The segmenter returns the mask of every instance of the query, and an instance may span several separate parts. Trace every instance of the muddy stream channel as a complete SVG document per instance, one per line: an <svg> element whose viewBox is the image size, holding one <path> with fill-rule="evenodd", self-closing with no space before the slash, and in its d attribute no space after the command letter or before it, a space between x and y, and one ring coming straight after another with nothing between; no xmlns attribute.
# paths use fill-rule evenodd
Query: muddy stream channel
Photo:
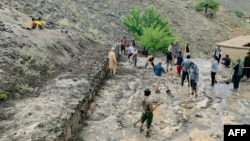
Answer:
<svg viewBox="0 0 250 141"><path fill-rule="evenodd" d="M240 88L239 92L234 92L230 90L234 86L223 82L227 81L231 70L220 65L216 78L218 82L215 86L210 86L210 61L202 59L191 59L199 66L200 78L198 84L198 97L194 100L190 100L187 81L181 87L181 78L176 73L175 69L164 74L162 82L160 86L160 93L156 93L152 92L151 97L154 103L160 102L164 103L154 111L154 116L152 125L150 138L145 138L145 132L139 133L139 123L134 126L134 123L140 119L142 108L140 104L141 97L143 96L143 90L146 88L153 90L155 84L152 66L145 69L143 67L145 63L145 57L139 58L138 68L133 69L130 63L126 61L119 61L118 75L105 81L98 93L88 112L88 119L80 126L78 130L71 139L71 141L142 141L146 140L155 141L223 141L223 124L250 124L250 99L249 82L244 81L240 83ZM160 60L157 58L155 64ZM169 93L165 92L170 89Z"/></svg>

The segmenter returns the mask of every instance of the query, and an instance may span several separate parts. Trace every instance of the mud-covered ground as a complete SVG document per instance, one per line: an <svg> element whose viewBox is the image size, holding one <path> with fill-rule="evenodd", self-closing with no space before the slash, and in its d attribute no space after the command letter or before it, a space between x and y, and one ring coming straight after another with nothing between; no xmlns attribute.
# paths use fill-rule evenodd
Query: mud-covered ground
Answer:
<svg viewBox="0 0 250 141"><path fill-rule="evenodd" d="M213 88L210 84L210 61L202 59L191 59L199 65L200 73L200 78L198 84L198 98L191 100L189 96L189 90L187 82L182 87L180 78L175 74L175 69L163 75L163 80L160 86L161 94L152 93L151 98L155 103L160 102L164 103L154 112L154 118L152 126L152 135L149 140L145 136L145 132L139 134L139 122L134 128L133 124L140 119L142 109L140 102L144 89L149 88L153 91L154 84L152 68L144 69L143 67L145 63L145 58L141 57L137 68L133 70L130 62L119 62L118 75L107 80L99 92L89 111L89 119L80 127L78 131L71 140L74 141L83 141L87 140L96 141L141 141L145 140L164 141L223 141L223 124L250 124L249 102L250 98L249 86L249 82L241 82L239 92L231 92L232 84L226 84L231 69L220 66L219 72L215 75L218 82ZM170 93L166 93L166 90L170 90ZM158 58L155 62L159 60Z"/></svg>

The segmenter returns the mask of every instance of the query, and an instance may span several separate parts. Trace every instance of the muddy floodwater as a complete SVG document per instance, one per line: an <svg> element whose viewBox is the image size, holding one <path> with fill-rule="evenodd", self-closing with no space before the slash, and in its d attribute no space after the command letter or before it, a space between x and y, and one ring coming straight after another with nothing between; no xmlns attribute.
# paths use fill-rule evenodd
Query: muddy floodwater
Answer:
<svg viewBox="0 0 250 141"><path fill-rule="evenodd" d="M195 99L190 99L189 94L189 89L187 81L181 87L181 78L177 76L175 68L163 75L160 87L160 93L156 93L152 92L151 97L154 103L163 102L154 113L154 117L151 129L151 138L145 138L145 132L139 133L139 123L134 126L134 123L140 119L142 108L140 104L141 97L143 96L143 90L146 88L153 90L155 84L152 66L148 66L148 69L144 69L145 57L140 57L137 68L133 69L131 65L128 61L123 60L119 62L118 75L110 78L106 81L95 98L95 102L92 103L88 112L88 117L87 121L83 123L77 132L70 141L158 141L223 141L223 125L228 124L250 124L250 93L249 82L245 81L241 82L239 91L235 92L231 91L232 87L232 83L228 84L224 83L228 80L231 69L220 66L219 71L216 75L216 79L218 83L211 87L210 76L210 61L202 59L191 59L198 65L200 74L198 85L198 97ZM156 64L160 59L155 59Z"/></svg>

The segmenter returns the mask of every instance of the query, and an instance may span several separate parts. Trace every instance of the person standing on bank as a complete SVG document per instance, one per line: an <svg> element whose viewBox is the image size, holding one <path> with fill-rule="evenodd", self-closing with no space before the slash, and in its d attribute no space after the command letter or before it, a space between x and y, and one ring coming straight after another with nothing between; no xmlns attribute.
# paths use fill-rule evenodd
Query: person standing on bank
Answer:
<svg viewBox="0 0 250 141"><path fill-rule="evenodd" d="M157 105L153 107L153 103L152 102L149 98L149 97L151 93L152 92L148 89L145 89L144 92L144 96L142 102L143 111L142 113L141 120L140 133L143 132L143 125L146 120L146 125L147 129L146 133L146 137L150 137L150 129L153 119L153 112L160 104L159 102Z"/></svg>
<svg viewBox="0 0 250 141"><path fill-rule="evenodd" d="M117 63L115 49L115 47L112 47L111 50L108 55L109 63L109 68L111 76L116 75Z"/></svg>
<svg viewBox="0 0 250 141"><path fill-rule="evenodd" d="M233 67L234 72L233 75L232 79L233 83L233 85L234 89L231 90L236 91L237 91L239 87L240 80L242 75L242 65L240 61L240 59L239 57L236 61L236 63Z"/></svg>
<svg viewBox="0 0 250 141"><path fill-rule="evenodd" d="M213 56L215 56L217 61L218 61L219 64L222 54L222 52L219 46L216 46L216 48L213 52Z"/></svg>
<svg viewBox="0 0 250 141"><path fill-rule="evenodd" d="M211 70L211 85L214 86L214 83L217 82L215 78L215 76L218 70L218 61L216 56L214 56L212 57Z"/></svg>
<svg viewBox="0 0 250 141"><path fill-rule="evenodd" d="M199 77L199 69L197 65L192 62L190 64L190 76L191 90L191 98L192 96L197 97L197 84Z"/></svg>

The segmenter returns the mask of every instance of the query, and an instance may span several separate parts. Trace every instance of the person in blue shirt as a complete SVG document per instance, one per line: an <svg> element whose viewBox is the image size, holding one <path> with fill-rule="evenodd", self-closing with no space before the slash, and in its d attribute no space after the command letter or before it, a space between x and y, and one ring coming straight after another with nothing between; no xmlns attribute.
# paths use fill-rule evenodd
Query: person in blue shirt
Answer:
<svg viewBox="0 0 250 141"><path fill-rule="evenodd" d="M161 81L161 79L162 73L166 73L163 67L162 66L162 61L161 61L156 65L154 67L154 72L156 81L155 92L156 93L160 93L160 90L158 88Z"/></svg>
<svg viewBox="0 0 250 141"><path fill-rule="evenodd" d="M183 61L184 61L183 57L180 51L178 53L177 60L177 64L176 62L177 68L176 66L178 76L182 75L181 74L182 68L182 66L181 66Z"/></svg>

